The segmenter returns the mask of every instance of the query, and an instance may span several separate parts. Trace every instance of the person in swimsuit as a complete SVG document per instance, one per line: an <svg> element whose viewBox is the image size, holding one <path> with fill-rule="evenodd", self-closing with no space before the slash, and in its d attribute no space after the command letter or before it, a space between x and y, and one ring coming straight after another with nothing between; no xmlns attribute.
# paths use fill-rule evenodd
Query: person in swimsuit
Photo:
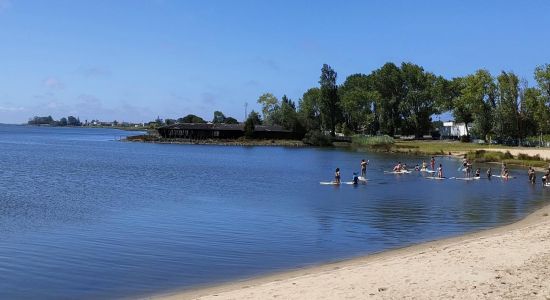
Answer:
<svg viewBox="0 0 550 300"><path fill-rule="evenodd" d="M505 179L508 179L509 177L509 172L507 168L505 168L503 172L503 175L501 176Z"/></svg>
<svg viewBox="0 0 550 300"><path fill-rule="evenodd" d="M366 177L366 171L368 163L368 161L365 161L363 158L361 161L360 167L361 165L361 175L362 177Z"/></svg>
<svg viewBox="0 0 550 300"><path fill-rule="evenodd" d="M340 184L340 169L338 168L336 168L335 173L335 182L336 184Z"/></svg>
<svg viewBox="0 0 550 300"><path fill-rule="evenodd" d="M488 179L491 179L492 175L492 171L491 168L488 168L487 172L486 172Z"/></svg>
<svg viewBox="0 0 550 300"><path fill-rule="evenodd" d="M529 182L531 183L535 183L536 179L536 174L533 168L531 167L530 166L528 170L528 174Z"/></svg>
<svg viewBox="0 0 550 300"><path fill-rule="evenodd" d="M506 163L503 162L501 166L501 176L504 176L504 171L508 169L507 168Z"/></svg>
<svg viewBox="0 0 550 300"><path fill-rule="evenodd" d="M396 172L400 172L402 170L402 166L401 162L397 162L399 163L395 166L394 165L393 171Z"/></svg>
<svg viewBox="0 0 550 300"><path fill-rule="evenodd" d="M416 164L414 169L416 170L414 171L420 171L420 167L419 164Z"/></svg>
<svg viewBox="0 0 550 300"><path fill-rule="evenodd" d="M435 159L432 155L431 160L431 162L430 160L432 170L436 171L435 170Z"/></svg>
<svg viewBox="0 0 550 300"><path fill-rule="evenodd" d="M550 167L546 172L544 176L542 177L542 181L543 185L546 185L547 181L550 176Z"/></svg>
<svg viewBox="0 0 550 300"><path fill-rule="evenodd" d="M480 176L480 170L481 169L477 168L475 173L475 177L479 178Z"/></svg>
<svg viewBox="0 0 550 300"><path fill-rule="evenodd" d="M422 171L426 171L427 169L427 164L424 160L422 163L422 168L421 169Z"/></svg>
<svg viewBox="0 0 550 300"><path fill-rule="evenodd" d="M358 184L359 179L357 173L354 172L353 175L353 184L356 185Z"/></svg>
<svg viewBox="0 0 550 300"><path fill-rule="evenodd" d="M437 173L439 178L443 178L443 171L442 164L439 164L438 170Z"/></svg>
<svg viewBox="0 0 550 300"><path fill-rule="evenodd" d="M471 177L472 169L472 164L470 162L466 162L466 177L469 178Z"/></svg>

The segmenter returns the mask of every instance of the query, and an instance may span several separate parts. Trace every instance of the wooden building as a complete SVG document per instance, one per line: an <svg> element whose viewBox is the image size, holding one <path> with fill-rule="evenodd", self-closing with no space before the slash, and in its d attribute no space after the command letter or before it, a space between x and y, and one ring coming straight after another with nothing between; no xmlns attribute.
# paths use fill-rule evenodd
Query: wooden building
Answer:
<svg viewBox="0 0 550 300"><path fill-rule="evenodd" d="M218 124L184 123L180 123L158 128L159 135L165 138L178 138L195 140L214 139L236 139L244 136L244 124ZM287 130L280 126L272 126L256 125L254 132L254 138L263 139L293 139L297 136L291 131Z"/></svg>

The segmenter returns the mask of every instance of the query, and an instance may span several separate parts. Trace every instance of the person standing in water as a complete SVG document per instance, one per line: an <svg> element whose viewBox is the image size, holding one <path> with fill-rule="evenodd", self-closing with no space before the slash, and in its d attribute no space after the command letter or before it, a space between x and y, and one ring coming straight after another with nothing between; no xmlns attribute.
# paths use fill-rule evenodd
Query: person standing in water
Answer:
<svg viewBox="0 0 550 300"><path fill-rule="evenodd" d="M363 159L362 158L360 166L361 168L361 176L365 178L366 176L366 171L368 163L368 161L366 161Z"/></svg>
<svg viewBox="0 0 550 300"><path fill-rule="evenodd" d="M481 169L477 168L475 173L475 177L478 178L480 177L480 170Z"/></svg>
<svg viewBox="0 0 550 300"><path fill-rule="evenodd" d="M431 160L431 162L430 160L432 170L435 171L435 159L432 155Z"/></svg>
<svg viewBox="0 0 550 300"><path fill-rule="evenodd" d="M437 174L439 178L443 178L443 171L442 164L439 164L439 165L438 169Z"/></svg>
<svg viewBox="0 0 550 300"><path fill-rule="evenodd" d="M335 173L335 182L336 184L340 184L340 169L338 168L336 168Z"/></svg>
<svg viewBox="0 0 550 300"><path fill-rule="evenodd" d="M491 179L492 175L492 171L491 168L488 168L487 172L486 172L488 179Z"/></svg>
<svg viewBox="0 0 550 300"><path fill-rule="evenodd" d="M468 161L466 161L466 177L469 178L471 177L472 169L472 164Z"/></svg>

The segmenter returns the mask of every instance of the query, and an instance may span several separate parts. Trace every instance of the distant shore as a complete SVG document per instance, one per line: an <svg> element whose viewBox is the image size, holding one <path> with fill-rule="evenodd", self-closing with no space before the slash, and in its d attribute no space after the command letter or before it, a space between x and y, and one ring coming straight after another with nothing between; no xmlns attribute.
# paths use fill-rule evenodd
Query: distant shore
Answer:
<svg viewBox="0 0 550 300"><path fill-rule="evenodd" d="M163 138L150 135L140 135L136 136L129 136L122 141L131 142L139 142L163 144L173 144L196 145L210 145L233 146L270 146L293 147L308 147L310 146L298 140L280 140L244 139L208 139L200 140L178 139L177 138L171 139Z"/></svg>
<svg viewBox="0 0 550 300"><path fill-rule="evenodd" d="M216 286L156 296L151 299L177 300L182 299L380 299L408 298L419 299L500 299L504 298L519 299L548 299L550 295L550 204L518 222L500 227L466 235L417 245L345 261Z"/></svg>

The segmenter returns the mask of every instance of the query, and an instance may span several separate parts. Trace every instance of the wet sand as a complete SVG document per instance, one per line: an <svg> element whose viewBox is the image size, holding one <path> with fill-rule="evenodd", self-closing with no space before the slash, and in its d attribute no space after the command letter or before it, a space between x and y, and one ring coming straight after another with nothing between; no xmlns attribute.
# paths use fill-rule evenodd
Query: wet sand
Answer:
<svg viewBox="0 0 550 300"><path fill-rule="evenodd" d="M211 287L156 296L152 299L359 299L451 299L550 299L550 204L516 223L467 235L427 243L340 262Z"/></svg>

